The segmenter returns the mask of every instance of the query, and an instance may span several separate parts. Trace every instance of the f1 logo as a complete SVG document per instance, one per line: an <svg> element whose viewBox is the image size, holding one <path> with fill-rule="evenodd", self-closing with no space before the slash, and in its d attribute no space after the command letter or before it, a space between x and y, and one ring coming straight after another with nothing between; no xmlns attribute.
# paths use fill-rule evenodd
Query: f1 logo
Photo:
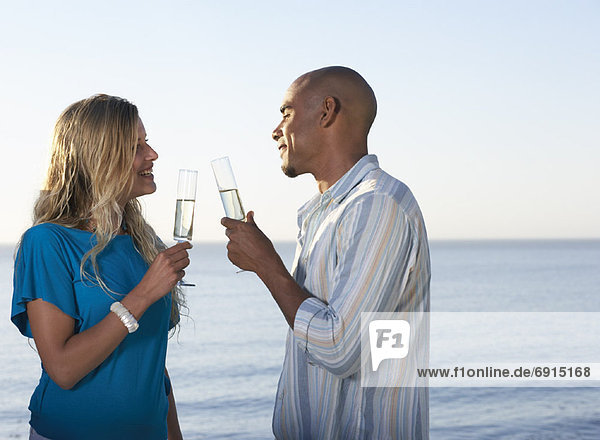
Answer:
<svg viewBox="0 0 600 440"><path fill-rule="evenodd" d="M373 372L377 371L380 364L384 359L401 359L408 356L410 336L410 324L404 320L376 320L369 323L369 335L371 351L372 365Z"/></svg>

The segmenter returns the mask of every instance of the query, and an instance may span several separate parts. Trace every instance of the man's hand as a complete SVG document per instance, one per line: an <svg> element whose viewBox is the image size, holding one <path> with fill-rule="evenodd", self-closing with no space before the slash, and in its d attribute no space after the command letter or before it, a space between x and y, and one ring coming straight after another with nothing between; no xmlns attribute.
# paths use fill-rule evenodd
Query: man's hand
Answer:
<svg viewBox="0 0 600 440"><path fill-rule="evenodd" d="M245 222L225 217L221 220L221 224L227 228L225 232L230 241L227 246L229 260L241 269L254 272L258 275L269 290L279 306L291 328L293 328L295 315L298 308L303 301L310 296L296 283L285 267L281 259L275 250L272 243L258 227L254 221L254 214L251 210L247 215Z"/></svg>
<svg viewBox="0 0 600 440"><path fill-rule="evenodd" d="M241 269L254 272L262 279L261 272L271 270L280 269L283 264L272 243L264 233L259 229L254 220L254 214L251 210L246 217L246 221L242 221L236 220L226 217L221 220L221 224L226 227L225 235L229 238L229 242L227 246L229 260Z"/></svg>

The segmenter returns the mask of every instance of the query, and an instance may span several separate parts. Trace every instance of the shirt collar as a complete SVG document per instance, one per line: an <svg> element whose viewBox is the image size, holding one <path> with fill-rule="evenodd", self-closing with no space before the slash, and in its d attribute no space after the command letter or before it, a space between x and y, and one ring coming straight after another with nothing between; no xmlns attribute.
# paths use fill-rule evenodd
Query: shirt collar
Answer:
<svg viewBox="0 0 600 440"><path fill-rule="evenodd" d="M359 184L369 172L379 167L378 161L376 155L365 155L333 185L328 190L323 193L322 197L329 193L329 196L337 202L341 202L353 188Z"/></svg>
<svg viewBox="0 0 600 440"><path fill-rule="evenodd" d="M329 199L333 199L339 204L355 186L359 184L370 171L379 168L377 157L372 155L365 155L333 185L322 194L317 194L304 204L298 211L298 221L300 226L301 220L307 213L313 209L320 203Z"/></svg>

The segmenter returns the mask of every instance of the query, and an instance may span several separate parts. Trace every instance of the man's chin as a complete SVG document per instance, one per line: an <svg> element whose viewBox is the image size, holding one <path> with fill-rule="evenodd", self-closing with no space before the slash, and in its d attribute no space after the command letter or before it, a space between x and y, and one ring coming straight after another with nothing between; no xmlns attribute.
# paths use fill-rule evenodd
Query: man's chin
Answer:
<svg viewBox="0 0 600 440"><path fill-rule="evenodd" d="M297 171L292 167L287 165L282 165L281 168L283 172L287 177L294 178L298 176L299 175Z"/></svg>

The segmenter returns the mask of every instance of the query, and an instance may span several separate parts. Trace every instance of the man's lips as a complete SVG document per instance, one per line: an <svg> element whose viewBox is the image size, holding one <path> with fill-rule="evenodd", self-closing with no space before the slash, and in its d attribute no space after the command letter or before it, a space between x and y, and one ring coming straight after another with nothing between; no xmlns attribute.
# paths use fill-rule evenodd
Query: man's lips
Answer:
<svg viewBox="0 0 600 440"><path fill-rule="evenodd" d="M282 158L283 152L287 150L287 146L288 145L282 144L278 146L278 150L280 154L280 158L281 156Z"/></svg>

